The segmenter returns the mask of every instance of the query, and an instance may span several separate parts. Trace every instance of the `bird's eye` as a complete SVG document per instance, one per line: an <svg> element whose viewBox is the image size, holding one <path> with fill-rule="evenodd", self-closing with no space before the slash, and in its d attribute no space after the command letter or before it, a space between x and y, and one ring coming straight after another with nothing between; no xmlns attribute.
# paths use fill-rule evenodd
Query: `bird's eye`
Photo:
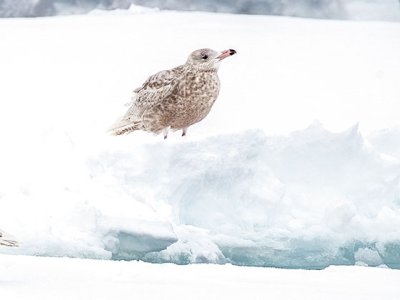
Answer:
<svg viewBox="0 0 400 300"><path fill-rule="evenodd" d="M204 60L208 58L208 55L204 54L203 56L202 54L202 59L204 59Z"/></svg>

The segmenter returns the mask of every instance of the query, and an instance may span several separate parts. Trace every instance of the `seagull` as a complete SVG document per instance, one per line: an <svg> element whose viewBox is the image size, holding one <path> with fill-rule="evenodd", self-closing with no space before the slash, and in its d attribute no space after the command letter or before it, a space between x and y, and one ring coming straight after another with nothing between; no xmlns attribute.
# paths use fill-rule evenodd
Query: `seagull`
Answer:
<svg viewBox="0 0 400 300"><path fill-rule="evenodd" d="M218 96L220 88L220 82L217 73L219 67L222 60L235 54L236 50L230 49L219 52L207 48L193 51L189 56L185 64L176 67L172 69L161 71L151 76L145 81L141 87L135 89L131 104L127 112L111 127L110 131L112 135L121 135L130 133L137 130L141 130L158 134L163 133L164 139L167 138L169 130L175 131L182 130L182 136L186 135L187 131L190 126L203 120L209 113Z"/></svg>

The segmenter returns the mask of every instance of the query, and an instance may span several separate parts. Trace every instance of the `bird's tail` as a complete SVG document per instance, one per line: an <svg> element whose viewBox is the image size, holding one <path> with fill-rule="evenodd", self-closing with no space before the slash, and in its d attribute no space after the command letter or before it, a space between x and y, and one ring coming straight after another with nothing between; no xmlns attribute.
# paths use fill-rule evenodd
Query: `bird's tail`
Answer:
<svg viewBox="0 0 400 300"><path fill-rule="evenodd" d="M112 125L110 129L108 130L110 134L115 136L127 134L140 129L143 127L142 122L138 121L134 121L127 119L120 119Z"/></svg>
<svg viewBox="0 0 400 300"><path fill-rule="evenodd" d="M17 247L18 247L18 243L14 238L9 235L5 233L0 230L0 246Z"/></svg>

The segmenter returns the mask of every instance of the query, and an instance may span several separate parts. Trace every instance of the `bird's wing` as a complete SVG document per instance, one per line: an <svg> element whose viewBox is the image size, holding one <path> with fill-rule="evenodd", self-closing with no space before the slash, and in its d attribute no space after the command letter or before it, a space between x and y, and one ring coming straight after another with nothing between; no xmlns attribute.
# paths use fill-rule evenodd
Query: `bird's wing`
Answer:
<svg viewBox="0 0 400 300"><path fill-rule="evenodd" d="M134 94L132 104L128 111L126 113L123 119L128 119L132 120L135 119L140 118L144 111L163 101L167 97L170 95L174 88L178 83L183 73L183 66L179 66L173 69L161 71L151 76L144 82L142 86L134 90Z"/></svg>

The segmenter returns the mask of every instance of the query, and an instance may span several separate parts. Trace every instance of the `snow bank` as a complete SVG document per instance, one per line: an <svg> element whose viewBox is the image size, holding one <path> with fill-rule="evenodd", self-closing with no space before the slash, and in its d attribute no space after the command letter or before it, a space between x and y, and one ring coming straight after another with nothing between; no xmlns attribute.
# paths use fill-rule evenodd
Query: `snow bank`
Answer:
<svg viewBox="0 0 400 300"><path fill-rule="evenodd" d="M59 180L54 180L54 172L42 173L40 180L53 183L51 187L43 188L36 184L3 194L2 199L7 205L7 211L1 212L2 223L14 224L11 229L22 240L19 250L2 249L1 252L53 256L64 256L125 259L140 259L152 262L174 262L180 264L199 262L230 263L243 265L320 268L333 264L348 264L363 263L374 266L384 264L396 268L400 267L399 253L400 245L400 163L398 159L379 154L362 136L356 126L343 133L332 133L325 130L317 123L304 130L285 136L268 137L261 131L251 131L235 134L218 136L192 141L137 143L124 150L115 151L105 150L86 158L85 167L69 166L68 175Z"/></svg>

